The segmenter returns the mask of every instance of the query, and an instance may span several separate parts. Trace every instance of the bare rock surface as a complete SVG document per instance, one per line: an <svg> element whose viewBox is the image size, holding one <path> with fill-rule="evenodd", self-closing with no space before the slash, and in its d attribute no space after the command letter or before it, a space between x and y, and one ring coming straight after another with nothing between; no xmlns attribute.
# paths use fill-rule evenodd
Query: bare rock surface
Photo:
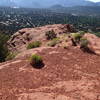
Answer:
<svg viewBox="0 0 100 100"><path fill-rule="evenodd" d="M74 32L75 31L71 25L63 24L65 25L61 24L56 24L52 25L48 25L40 27L32 28L28 28L22 29L17 32L13 35L12 36L10 40L8 42L8 46L11 51L20 51L18 52L26 50L26 47L28 43L33 41L38 40L42 41L42 42L46 40L45 37L45 33L48 31L54 30L54 32L58 35L64 33L70 32Z"/></svg>
<svg viewBox="0 0 100 100"><path fill-rule="evenodd" d="M100 98L100 56L82 52L79 48L75 47L65 49L61 48L43 48L32 50L27 51L18 55L18 56L19 57L14 60L10 61L0 64L0 100L99 100ZM43 57L43 62L44 60L45 66L41 69L36 69L31 66L28 61L27 56L33 54L33 52L37 53Z"/></svg>
<svg viewBox="0 0 100 100"><path fill-rule="evenodd" d="M89 43L88 46L95 54L84 52L77 45L76 47L72 46L72 42L70 38L66 38L65 34L60 37L63 40L61 45L71 45L65 48L63 47L64 48L58 46L52 47L41 47L33 49L27 50L26 49L27 44L31 42L32 41L39 40L43 42L46 41L45 38L45 33L48 31L53 29L57 35L68 32L72 32L71 26L67 25L57 24L53 25L47 25L42 27L32 28L28 28L20 30L12 36L10 40L8 42L9 49L12 51L18 51L20 52L16 57L15 59L2 63L0 63L0 100L100 100L100 56L97 56L100 55L100 38L99 38L94 35L89 33L84 35L84 38L88 38L87 39ZM40 69L36 69L31 66L29 61L29 57L33 54L37 54L41 56L42 56L45 66L44 67Z"/></svg>

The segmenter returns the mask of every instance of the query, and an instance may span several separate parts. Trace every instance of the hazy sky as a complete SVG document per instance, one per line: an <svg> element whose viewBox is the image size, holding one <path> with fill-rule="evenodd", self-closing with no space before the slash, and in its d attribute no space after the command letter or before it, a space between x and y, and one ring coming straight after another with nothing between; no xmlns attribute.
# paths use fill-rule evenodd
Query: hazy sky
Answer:
<svg viewBox="0 0 100 100"><path fill-rule="evenodd" d="M100 0L89 0L89 1L100 2ZM10 0L13 1L17 1L15 0ZM87 0L87 1L88 1L88 0Z"/></svg>
<svg viewBox="0 0 100 100"><path fill-rule="evenodd" d="M91 0L89 1L100 2L100 0Z"/></svg>
<svg viewBox="0 0 100 100"><path fill-rule="evenodd" d="M89 0L89 1L100 2L100 0ZM15 0L10 0L13 1L17 1ZM88 1L88 0L87 0L87 1Z"/></svg>

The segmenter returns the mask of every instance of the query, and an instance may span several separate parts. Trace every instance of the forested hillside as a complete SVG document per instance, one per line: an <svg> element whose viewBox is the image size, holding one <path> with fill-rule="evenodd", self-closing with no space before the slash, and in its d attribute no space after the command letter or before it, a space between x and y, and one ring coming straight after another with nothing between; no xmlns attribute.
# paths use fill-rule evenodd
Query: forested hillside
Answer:
<svg viewBox="0 0 100 100"><path fill-rule="evenodd" d="M12 34L20 29L28 27L32 28L31 27L41 26L49 24L73 24L78 30L82 30L86 31L91 30L95 32L98 32L100 28L99 29L100 25L100 17L98 12L99 8L93 15L93 11L91 12L92 16L87 16L85 16L85 14L87 15L87 13L85 13L85 11L87 12L88 10L85 10L84 9L84 17L83 15L77 15L73 13L70 12L66 13L68 11L61 13L59 9L59 12L58 12L54 10L53 11L50 9L36 9L20 8L0 8L0 31L3 33ZM83 13L81 10L80 12L79 10L80 14ZM97 16L94 16L95 13L97 13ZM76 10L77 11L78 13L78 10Z"/></svg>
<svg viewBox="0 0 100 100"><path fill-rule="evenodd" d="M96 16L96 17L100 16L100 6L80 6L68 7L64 7L60 5L55 5L50 8L52 11L59 12L63 13L61 12L65 13L69 14L68 13L78 16Z"/></svg>

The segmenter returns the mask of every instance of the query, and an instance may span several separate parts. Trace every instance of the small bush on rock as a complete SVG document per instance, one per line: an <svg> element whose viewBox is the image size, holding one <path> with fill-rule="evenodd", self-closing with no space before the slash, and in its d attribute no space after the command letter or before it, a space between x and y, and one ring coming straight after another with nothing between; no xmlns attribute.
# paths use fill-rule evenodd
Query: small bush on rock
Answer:
<svg viewBox="0 0 100 100"><path fill-rule="evenodd" d="M72 33L72 37L74 38L76 42L79 42L82 36L80 33Z"/></svg>
<svg viewBox="0 0 100 100"><path fill-rule="evenodd" d="M60 42L59 38L54 38L53 40L48 43L48 46L52 47L56 46L56 44L60 43Z"/></svg>
<svg viewBox="0 0 100 100"><path fill-rule="evenodd" d="M80 42L81 48L88 48L88 40L85 38L81 38Z"/></svg>
<svg viewBox="0 0 100 100"><path fill-rule="evenodd" d="M29 49L36 48L41 46L41 42L39 41L34 41L36 42L29 43L27 47L27 49Z"/></svg>
<svg viewBox="0 0 100 100"><path fill-rule="evenodd" d="M33 54L30 58L30 63L33 67L38 68L42 68L44 66L43 62L42 57L36 54Z"/></svg>
<svg viewBox="0 0 100 100"><path fill-rule="evenodd" d="M78 32L82 35L83 35L87 32L81 31Z"/></svg>
<svg viewBox="0 0 100 100"><path fill-rule="evenodd" d="M94 51L93 51L88 47L89 41L85 38L81 38L80 43L80 48L85 52L86 52L90 53L95 54Z"/></svg>
<svg viewBox="0 0 100 100"><path fill-rule="evenodd" d="M88 43L89 43L87 39L85 38L81 38L80 43L80 47L84 52L93 53L94 55L94 52L88 47Z"/></svg>
<svg viewBox="0 0 100 100"><path fill-rule="evenodd" d="M51 31L46 32L45 37L46 35L47 40L51 40L57 37L54 31L55 30L51 30Z"/></svg>

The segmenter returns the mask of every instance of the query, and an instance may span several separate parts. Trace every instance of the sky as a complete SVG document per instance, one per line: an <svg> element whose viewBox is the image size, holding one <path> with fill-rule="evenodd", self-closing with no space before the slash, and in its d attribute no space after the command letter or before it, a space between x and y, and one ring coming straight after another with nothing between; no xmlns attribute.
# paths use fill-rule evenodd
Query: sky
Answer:
<svg viewBox="0 0 100 100"><path fill-rule="evenodd" d="M100 2L100 0L91 0L89 1Z"/></svg>
<svg viewBox="0 0 100 100"><path fill-rule="evenodd" d="M88 0L91 1L96 2L100 2L100 0ZM15 0L10 0L13 1L17 1Z"/></svg>

